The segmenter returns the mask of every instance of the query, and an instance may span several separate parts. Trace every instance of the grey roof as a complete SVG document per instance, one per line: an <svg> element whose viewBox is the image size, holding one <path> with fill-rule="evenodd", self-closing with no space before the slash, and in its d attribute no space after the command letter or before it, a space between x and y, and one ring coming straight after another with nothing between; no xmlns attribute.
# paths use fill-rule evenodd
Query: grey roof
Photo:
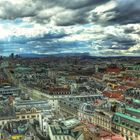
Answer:
<svg viewBox="0 0 140 140"><path fill-rule="evenodd" d="M72 107L77 107L78 110L79 106L81 106L81 104L86 103L92 103L97 99L101 99L101 100L105 98L101 95L94 95L92 96L81 97L73 98L72 97L70 98L61 99L58 101L67 105L70 105Z"/></svg>
<svg viewBox="0 0 140 140"><path fill-rule="evenodd" d="M52 115L51 116L53 115L52 111L46 111L41 114L44 116Z"/></svg>
<svg viewBox="0 0 140 140"><path fill-rule="evenodd" d="M93 114L95 111L96 106L92 105L94 104L88 103L84 103L80 106L79 110L86 113Z"/></svg>
<svg viewBox="0 0 140 140"><path fill-rule="evenodd" d="M73 127L78 125L79 123L80 125L80 121L78 119L74 118L72 119L65 120L60 122L61 126L63 126L69 128L73 128Z"/></svg>
<svg viewBox="0 0 140 140"><path fill-rule="evenodd" d="M21 90L17 87L13 87L9 86L7 87L0 87L0 91L14 91Z"/></svg>
<svg viewBox="0 0 140 140"><path fill-rule="evenodd" d="M76 139L83 133L80 131L74 131L74 128L80 124L80 121L79 120L75 118L70 118L72 119L68 119L66 120L60 121L57 123L53 125L50 125L50 129L51 129L53 135L65 135L70 136Z"/></svg>
<svg viewBox="0 0 140 140"><path fill-rule="evenodd" d="M25 101L21 100L19 102L18 100L15 104L16 111L20 111L20 109L25 108L27 110L31 110L29 109L36 108L38 110L51 110L51 106L49 105L47 101L42 101L28 100L23 100Z"/></svg>
<svg viewBox="0 0 140 140"><path fill-rule="evenodd" d="M53 135L68 135L76 139L83 133L79 131L74 132L76 131L73 131L73 129L69 129L62 127L58 125L59 126L50 126L51 130Z"/></svg>

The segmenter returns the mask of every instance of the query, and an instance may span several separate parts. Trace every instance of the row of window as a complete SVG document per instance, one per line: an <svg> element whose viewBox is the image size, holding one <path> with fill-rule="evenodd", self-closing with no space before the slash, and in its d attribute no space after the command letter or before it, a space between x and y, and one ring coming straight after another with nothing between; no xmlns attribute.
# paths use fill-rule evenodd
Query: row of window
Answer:
<svg viewBox="0 0 140 140"><path fill-rule="evenodd" d="M68 136L55 136L55 140L70 140L70 137Z"/></svg>
<svg viewBox="0 0 140 140"><path fill-rule="evenodd" d="M116 117L115 122L127 127L128 128L132 129L136 131L139 131L140 129L138 126L135 126L129 122L119 121Z"/></svg>
<svg viewBox="0 0 140 140"><path fill-rule="evenodd" d="M81 114L80 116L81 120L85 121L83 120L89 121L89 123L93 122L93 124L96 124L101 126L107 129L109 128L110 129L111 128L111 124L110 121L104 118L99 118L99 115L97 118L97 116L93 118L93 119L92 121L92 117L88 117L84 116Z"/></svg>
<svg viewBox="0 0 140 140"><path fill-rule="evenodd" d="M101 120L105 122L110 123L110 120L106 118L100 116L96 116L94 117L98 120Z"/></svg>
<svg viewBox="0 0 140 140"><path fill-rule="evenodd" d="M116 129L120 130L122 133L122 137L123 135L126 139L127 140L138 140L138 134L132 132L124 128L117 126L116 125Z"/></svg>
<svg viewBox="0 0 140 140"><path fill-rule="evenodd" d="M20 112L22 114L24 114L28 112L26 109L21 109ZM29 111L32 113L36 113L37 111L37 109L35 108L33 108Z"/></svg>
<svg viewBox="0 0 140 140"><path fill-rule="evenodd" d="M18 119L22 118L20 119L24 119L28 118L26 119L32 118L36 118L40 116L38 115L29 115L25 116L20 116L22 117L18 116L17 117Z"/></svg>

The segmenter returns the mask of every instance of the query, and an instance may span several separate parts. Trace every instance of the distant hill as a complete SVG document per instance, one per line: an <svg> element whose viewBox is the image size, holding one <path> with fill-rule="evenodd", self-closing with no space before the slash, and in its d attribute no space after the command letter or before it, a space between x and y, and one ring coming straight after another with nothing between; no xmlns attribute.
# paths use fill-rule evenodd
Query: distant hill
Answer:
<svg viewBox="0 0 140 140"><path fill-rule="evenodd" d="M20 54L21 57L34 58L39 58L53 56L57 57L61 57L74 56L84 56L87 57L85 56L90 56L89 53L65 53L51 54L36 54L32 53L28 54L29 53L25 54Z"/></svg>
<svg viewBox="0 0 140 140"><path fill-rule="evenodd" d="M88 53L84 52L86 53L65 53L51 54L37 54L31 53L23 54L19 54L21 57L26 58L36 58L51 57L79 57L83 59L101 59L99 58L104 59L116 59L114 58L121 59L127 59L131 58L135 59L136 58L140 58L140 56L92 56Z"/></svg>

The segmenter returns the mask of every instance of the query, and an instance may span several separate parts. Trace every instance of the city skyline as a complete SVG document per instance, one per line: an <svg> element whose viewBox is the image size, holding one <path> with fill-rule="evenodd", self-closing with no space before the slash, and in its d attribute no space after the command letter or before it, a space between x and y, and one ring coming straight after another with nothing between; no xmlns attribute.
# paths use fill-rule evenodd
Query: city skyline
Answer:
<svg viewBox="0 0 140 140"><path fill-rule="evenodd" d="M1 30L0 39L0 55L8 55L12 53L17 54L50 54L73 53L88 53L93 56L140 56L140 16L139 14L140 10L139 6L140 2L139 0L86 0L52 0L54 1L48 0L19 0L0 0L0 32Z"/></svg>

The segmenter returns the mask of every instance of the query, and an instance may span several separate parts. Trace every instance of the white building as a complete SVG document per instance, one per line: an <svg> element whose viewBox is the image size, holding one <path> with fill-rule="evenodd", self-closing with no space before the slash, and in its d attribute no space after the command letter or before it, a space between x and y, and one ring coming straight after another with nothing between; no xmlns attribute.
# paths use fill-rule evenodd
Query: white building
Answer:
<svg viewBox="0 0 140 140"><path fill-rule="evenodd" d="M69 119L71 120L68 120L64 121L58 123L60 124L54 124L49 126L49 135L51 140L84 140L84 138L82 132L77 130L76 132L74 129L79 123L79 121L75 119Z"/></svg>
<svg viewBox="0 0 140 140"><path fill-rule="evenodd" d="M52 112L53 111L46 111L42 113L39 115L39 123L40 129L44 135L47 135L48 133L48 123L50 119L54 116Z"/></svg>
<svg viewBox="0 0 140 140"><path fill-rule="evenodd" d="M4 86L5 87L1 87L0 90L0 96L10 96L10 95L15 97L20 96L18 95L22 92L21 91L18 87Z"/></svg>

